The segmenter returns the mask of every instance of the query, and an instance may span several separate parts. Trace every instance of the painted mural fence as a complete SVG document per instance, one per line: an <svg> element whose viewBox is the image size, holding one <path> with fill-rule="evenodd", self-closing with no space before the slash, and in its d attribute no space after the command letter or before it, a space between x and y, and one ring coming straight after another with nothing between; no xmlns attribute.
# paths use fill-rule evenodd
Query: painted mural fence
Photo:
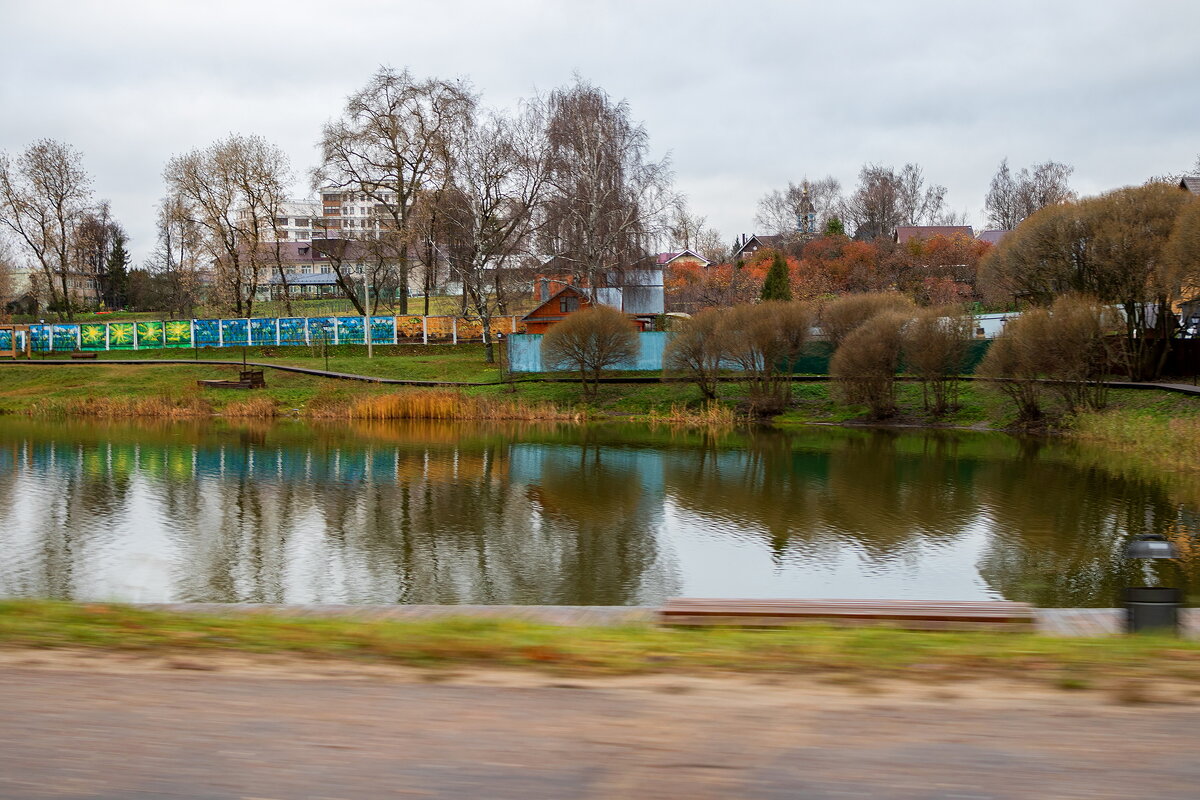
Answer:
<svg viewBox="0 0 1200 800"><path fill-rule="evenodd" d="M483 328L480 320L459 317L385 316L361 317L329 316L322 317L240 318L98 323L45 323L29 325L30 347L35 352L111 351L208 347L337 345L342 344L366 344L368 333L372 344L437 343L481 340ZM493 336L514 334L525 328L518 316L491 318L489 328ZM16 334L18 347L23 349L25 332L0 330L0 350L12 348L12 337Z"/></svg>

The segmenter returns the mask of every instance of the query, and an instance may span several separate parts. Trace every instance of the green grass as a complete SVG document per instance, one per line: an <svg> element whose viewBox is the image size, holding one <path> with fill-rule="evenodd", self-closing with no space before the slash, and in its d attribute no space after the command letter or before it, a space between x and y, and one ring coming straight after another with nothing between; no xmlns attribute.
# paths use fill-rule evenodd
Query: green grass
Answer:
<svg viewBox="0 0 1200 800"><path fill-rule="evenodd" d="M600 675L663 673L701 673L709 671L796 673L817 677L904 678L932 681L988 677L1016 678L1072 689L1100 686L1107 682L1170 675L1173 680L1200 681L1200 643L1149 637L1112 637L1101 639L1068 639L1009 633L925 633L876 628L834 628L817 626L779 630L669 629L647 625L595 628L570 628L506 620L459 618L425 622L372 621L275 617L264 615L208 616L149 611L117 605L12 600L0 601L0 646L11 648L88 648L109 651L285 653L324 659L347 659L421 667L510 667Z"/></svg>

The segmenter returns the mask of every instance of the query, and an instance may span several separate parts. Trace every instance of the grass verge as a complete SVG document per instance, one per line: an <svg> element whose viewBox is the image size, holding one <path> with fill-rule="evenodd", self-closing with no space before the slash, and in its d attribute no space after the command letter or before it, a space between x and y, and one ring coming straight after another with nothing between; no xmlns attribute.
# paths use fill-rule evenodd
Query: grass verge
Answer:
<svg viewBox="0 0 1200 800"><path fill-rule="evenodd" d="M275 617L257 614L222 617L158 612L117 605L11 600L0 602L0 646L11 648L91 648L108 651L283 653L325 659L349 659L427 668L504 667L599 675L708 672L789 673L843 680L894 678L935 681L987 678L1020 679L1066 689L1099 688L1137 679L1200 682L1200 642L1141 637L1073 639L1002 633L924 633L875 628L808 627L782 630L665 629L647 625L606 628L571 628L502 620L459 618L425 622L370 621Z"/></svg>

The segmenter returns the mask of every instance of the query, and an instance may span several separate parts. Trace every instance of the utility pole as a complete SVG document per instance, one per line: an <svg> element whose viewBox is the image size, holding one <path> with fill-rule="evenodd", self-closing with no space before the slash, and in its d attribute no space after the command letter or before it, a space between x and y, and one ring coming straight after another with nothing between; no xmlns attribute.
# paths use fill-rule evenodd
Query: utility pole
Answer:
<svg viewBox="0 0 1200 800"><path fill-rule="evenodd" d="M372 316L370 302L370 288L367 281L367 274L364 270L363 278L364 290L364 298L363 307L366 314L364 318L364 331L367 348L367 354L369 359L373 359Z"/></svg>

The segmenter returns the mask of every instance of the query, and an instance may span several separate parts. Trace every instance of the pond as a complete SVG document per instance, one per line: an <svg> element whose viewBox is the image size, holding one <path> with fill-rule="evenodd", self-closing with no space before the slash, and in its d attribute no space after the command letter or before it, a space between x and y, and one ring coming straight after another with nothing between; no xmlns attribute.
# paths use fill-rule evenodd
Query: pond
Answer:
<svg viewBox="0 0 1200 800"><path fill-rule="evenodd" d="M647 605L675 596L1022 600L1045 606L1111 606L1131 576L1119 553L1130 535L1166 533L1184 549L1182 564L1169 566L1183 582L1197 572L1192 556L1200 529L1196 487L1186 479L1118 467L1104 454L1060 442L960 431L888 431L818 427L786 432L771 429L718 433L632 426L494 426L436 423L311 426L298 423L167 423L147 425L38 421L0 418L0 596L143 602L380 603Z"/></svg>

